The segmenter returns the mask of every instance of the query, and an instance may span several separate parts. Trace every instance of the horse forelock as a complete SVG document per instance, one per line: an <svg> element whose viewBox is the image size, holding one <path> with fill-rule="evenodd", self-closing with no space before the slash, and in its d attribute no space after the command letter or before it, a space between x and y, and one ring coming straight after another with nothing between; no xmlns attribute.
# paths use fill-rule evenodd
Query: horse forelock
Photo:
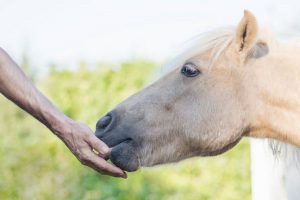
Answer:
<svg viewBox="0 0 300 200"><path fill-rule="evenodd" d="M177 53L175 57L168 62L164 67L164 71L167 72L183 64L186 60L198 55L200 55L210 51L210 58L208 66L211 66L222 54L231 41L233 40L235 28L233 27L221 27L223 28L218 28L211 31L206 32L196 36L185 42Z"/></svg>

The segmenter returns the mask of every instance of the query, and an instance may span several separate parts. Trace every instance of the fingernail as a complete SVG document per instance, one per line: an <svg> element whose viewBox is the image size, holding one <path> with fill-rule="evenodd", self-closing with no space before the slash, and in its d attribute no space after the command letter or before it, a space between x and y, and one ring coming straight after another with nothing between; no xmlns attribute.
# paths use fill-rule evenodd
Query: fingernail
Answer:
<svg viewBox="0 0 300 200"><path fill-rule="evenodd" d="M105 146L106 147L103 147L102 151L103 149L103 153L107 154L110 153L111 149L110 148Z"/></svg>
<svg viewBox="0 0 300 200"><path fill-rule="evenodd" d="M126 172L125 171L122 175L121 173L122 178L127 179L128 177Z"/></svg>

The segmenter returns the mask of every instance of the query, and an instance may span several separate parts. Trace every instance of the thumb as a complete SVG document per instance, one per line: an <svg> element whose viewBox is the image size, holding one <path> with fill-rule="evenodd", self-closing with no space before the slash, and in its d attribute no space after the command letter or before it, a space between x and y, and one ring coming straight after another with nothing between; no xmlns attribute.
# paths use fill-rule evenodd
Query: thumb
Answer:
<svg viewBox="0 0 300 200"><path fill-rule="evenodd" d="M101 157L108 157L110 153L111 150L110 149L108 146L94 135L92 135L89 139L89 143L91 147L99 153Z"/></svg>

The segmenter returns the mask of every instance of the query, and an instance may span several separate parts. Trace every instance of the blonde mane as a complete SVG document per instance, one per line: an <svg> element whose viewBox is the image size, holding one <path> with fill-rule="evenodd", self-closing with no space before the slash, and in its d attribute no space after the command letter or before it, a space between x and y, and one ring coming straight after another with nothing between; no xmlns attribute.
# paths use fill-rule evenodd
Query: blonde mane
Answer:
<svg viewBox="0 0 300 200"><path fill-rule="evenodd" d="M206 52L211 51L209 67L219 58L220 54L221 55L232 40L234 36L235 27L221 27L223 28L218 28L198 35L185 42L180 49L180 51L176 53L177 56L167 63L164 67L166 67L166 72L179 66L183 64L186 60L191 58L195 56Z"/></svg>

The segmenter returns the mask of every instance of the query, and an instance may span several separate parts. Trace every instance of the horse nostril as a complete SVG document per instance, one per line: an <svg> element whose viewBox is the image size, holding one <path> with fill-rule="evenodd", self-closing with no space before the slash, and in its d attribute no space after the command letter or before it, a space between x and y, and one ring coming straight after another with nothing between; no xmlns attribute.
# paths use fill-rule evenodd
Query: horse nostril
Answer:
<svg viewBox="0 0 300 200"><path fill-rule="evenodd" d="M109 126L109 125L112 121L112 116L110 115L106 115L103 117L97 122L96 127L98 129L104 129Z"/></svg>

